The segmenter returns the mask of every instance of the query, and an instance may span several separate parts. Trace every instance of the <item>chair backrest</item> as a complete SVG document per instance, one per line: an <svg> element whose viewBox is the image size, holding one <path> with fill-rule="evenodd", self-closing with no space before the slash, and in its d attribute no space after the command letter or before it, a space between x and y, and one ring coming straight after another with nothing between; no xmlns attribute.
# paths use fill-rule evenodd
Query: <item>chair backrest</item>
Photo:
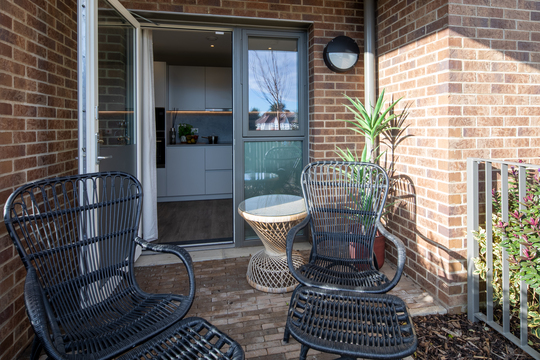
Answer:
<svg viewBox="0 0 540 360"><path fill-rule="evenodd" d="M285 184L289 184L293 187L297 187L298 195L300 195L300 189L298 185L299 176L302 169L302 150L295 146L276 146L267 151L264 156L264 171L270 173L274 173L279 176L278 181L279 187L283 187Z"/></svg>
<svg viewBox="0 0 540 360"><path fill-rule="evenodd" d="M302 170L301 183L307 210L311 217L311 228L313 243L312 256L327 260L335 264L339 263L344 266L340 271L369 269L373 264L373 243L376 233L376 223L380 218L383 211L388 191L389 181L387 174L379 165L368 163L340 162L334 161L322 161L309 164Z"/></svg>
<svg viewBox="0 0 540 360"><path fill-rule="evenodd" d="M132 266L135 245L133 239L137 234L142 202L142 188L136 177L118 172L70 176L39 181L22 186L8 198L4 211L4 220L9 233L26 268L35 267L48 303L58 319L64 314L94 308L87 313L89 318L96 317L96 305L105 301L111 294L132 286L134 281ZM63 323L64 328L68 331L71 325L76 328L77 324Z"/></svg>

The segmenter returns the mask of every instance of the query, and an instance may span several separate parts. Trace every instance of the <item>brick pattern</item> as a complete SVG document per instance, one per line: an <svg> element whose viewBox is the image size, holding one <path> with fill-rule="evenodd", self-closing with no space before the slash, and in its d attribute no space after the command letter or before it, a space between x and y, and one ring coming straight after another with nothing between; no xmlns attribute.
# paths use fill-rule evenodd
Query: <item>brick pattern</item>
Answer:
<svg viewBox="0 0 540 360"><path fill-rule="evenodd" d="M47 0L34 2L24 1L2 0L0 4L0 206L3 207L9 194L17 187L26 182L57 175L76 173L77 139L77 69L76 0L61 1ZM0 359L13 359L24 349L34 335L26 316L23 297L23 289L26 272L7 234L3 221L0 221Z"/></svg>
<svg viewBox="0 0 540 360"><path fill-rule="evenodd" d="M98 31L99 85L99 102L100 112L99 117L100 139L103 140L103 145L113 146L118 145L130 145L133 141L132 126L127 125L133 123L133 110L134 102L130 98L130 90L135 87L133 68L128 65L131 60L127 56L127 50L134 45L130 44L133 34L133 30L129 28L99 26ZM105 22L109 21L114 22L119 20L115 18L109 19L100 17L100 21Z"/></svg>
<svg viewBox="0 0 540 360"><path fill-rule="evenodd" d="M448 300L444 288L450 264L447 250L454 247L450 244L448 207L452 200L449 196L451 180L449 167L454 165L453 153L448 150L448 142L453 130L449 123L450 110L449 100L443 101L448 91L448 84L444 80L454 65L449 57L448 10L446 1L432 1L427 3L400 1L379 1L378 6L378 39L379 89L386 88L388 99L403 97L400 107L410 104L409 134L414 135L404 141L397 150L398 156L396 168L399 180L395 196L401 198L390 218L390 228L404 240L407 247L407 262L404 272L427 289L448 307ZM391 261L395 261L395 249L386 252Z"/></svg>
<svg viewBox="0 0 540 360"><path fill-rule="evenodd" d="M193 263L196 280L196 291L194 303L187 316L198 316L206 319L239 343L243 347L247 359L279 360L298 359L301 345L291 337L288 344L282 343L287 311L291 296L291 292L283 294L266 293L254 289L246 282L246 272L249 261L249 256L229 259L198 262ZM167 293L186 294L188 289L186 272L181 264L157 265L134 268L136 278L142 290L151 293ZM412 314L420 314L425 309L435 309L433 299L409 279L403 277L397 287L392 290L391 294L401 297L408 305ZM336 354L320 353L312 348L308 353L307 359L316 360L336 359ZM389 277L393 276L395 270L386 265L382 269ZM309 255L309 251L300 251L306 259ZM154 258L160 255L147 255Z"/></svg>
<svg viewBox="0 0 540 360"><path fill-rule="evenodd" d="M466 158L473 157L504 159L521 159L537 163L540 151L537 145L540 134L538 91L540 50L537 46L539 26L535 20L537 2L527 1L514 2L500 1L461 2L433 1L427 3L400 1L381 1L378 6L379 22L379 88L387 88L389 98L403 96L406 102L412 102L410 121L410 133L414 134L400 150L398 169L404 179L398 191L408 199L393 216L394 231L406 239L409 255L406 273L424 286L453 312L464 311L466 301Z"/></svg>
<svg viewBox="0 0 540 360"><path fill-rule="evenodd" d="M301 346L291 337L289 344L282 343L287 311L290 300L291 292L285 294L265 293L254 289L246 282L246 272L250 257L243 257L193 262L196 284L195 302L186 316L198 316L208 320L243 346L247 359L275 360L298 359ZM171 294L186 294L188 290L186 270L176 256L160 255L143 255L136 264L135 277L142 290L150 293ZM425 291L405 276L390 293L400 297L408 304L412 317L434 313L440 313L441 309ZM324 353L311 349L308 354L307 360L318 360L335 359L336 355ZM390 279L396 270L386 265L381 269ZM22 360L30 360L30 347L17 359ZM300 251L304 258L309 257L309 251ZM196 252L192 252L192 257L196 259ZM412 360L411 356L404 360Z"/></svg>
<svg viewBox="0 0 540 360"><path fill-rule="evenodd" d="M325 66L322 55L325 45L336 36L345 35L356 40L363 53L363 5L361 1L295 0L228 1L224 0L172 0L172 4L155 1L131 1L125 0L121 3L129 9L136 9L190 13L291 20L313 21L308 33L309 79L309 140L311 145L309 156L311 160L336 159L336 145L359 151L363 149L363 138L348 130L340 119L351 119L344 106L343 94L363 99L363 60L361 56L355 68L347 73L339 74L332 72Z"/></svg>

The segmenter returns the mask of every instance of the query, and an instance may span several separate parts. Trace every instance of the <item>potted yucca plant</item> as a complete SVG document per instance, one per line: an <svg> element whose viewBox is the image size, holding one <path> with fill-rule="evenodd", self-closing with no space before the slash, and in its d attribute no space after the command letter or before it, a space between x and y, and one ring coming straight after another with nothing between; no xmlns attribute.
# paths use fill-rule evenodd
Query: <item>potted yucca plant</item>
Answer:
<svg viewBox="0 0 540 360"><path fill-rule="evenodd" d="M337 147L336 154L344 161L368 162L377 163L381 157L385 152L377 154L379 146L375 146L380 136L383 135L382 141L388 146L392 153L390 158L390 162L386 169L389 177L393 177L395 171L394 164L396 159L394 152L397 146L406 138L410 136L405 133L408 126L403 126L408 115L408 106L398 115L394 114L394 108L399 103L402 98L390 102L388 106L383 108L385 91L383 89L372 111L369 111L359 99L353 99L345 95L345 98L352 104L345 107L354 114L354 120L342 120L352 125L351 129L356 132L366 137L366 143L360 156L349 149L344 149ZM385 239L383 235L378 234L374 243L374 251L379 269L384 264L385 252ZM392 179L390 179L390 186L392 186ZM387 211L382 216L386 217ZM388 207L393 204L387 204Z"/></svg>

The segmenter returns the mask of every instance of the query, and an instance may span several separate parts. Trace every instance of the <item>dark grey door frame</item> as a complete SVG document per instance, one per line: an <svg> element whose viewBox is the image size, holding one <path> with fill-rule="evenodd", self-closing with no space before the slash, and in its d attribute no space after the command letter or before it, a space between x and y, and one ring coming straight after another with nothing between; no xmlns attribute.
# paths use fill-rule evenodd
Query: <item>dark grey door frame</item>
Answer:
<svg viewBox="0 0 540 360"><path fill-rule="evenodd" d="M309 147L308 140L309 113L308 104L308 55L307 33L303 31L269 30L235 28L233 32L233 117L234 129L233 159L234 177L233 202L235 211L234 222L234 239L235 247L240 247L261 245L260 239L245 240L244 227L244 220L237 212L238 206L244 199L244 148L244 142L249 141L302 141L303 159L303 165L307 164ZM298 38L298 70L299 74L298 85L298 116L301 130L295 131L246 131L248 120L248 61L247 36L256 36L290 38Z"/></svg>

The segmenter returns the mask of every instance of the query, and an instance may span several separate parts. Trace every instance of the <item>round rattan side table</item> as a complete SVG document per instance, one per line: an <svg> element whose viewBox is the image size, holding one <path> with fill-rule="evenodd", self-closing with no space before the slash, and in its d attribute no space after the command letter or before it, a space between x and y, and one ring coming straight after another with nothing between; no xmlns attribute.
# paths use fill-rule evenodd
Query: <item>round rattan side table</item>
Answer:
<svg viewBox="0 0 540 360"><path fill-rule="evenodd" d="M307 215L303 198L298 196L290 195L275 194L259 196L247 199L241 203L238 208L239 213L253 229L266 247L252 256L249 263L247 273L247 281L253 287L264 292L277 293L284 293L294 290L298 284L296 280L289 272L286 253L286 237L289 230L303 220ZM293 264L296 269L306 263L301 254L295 251L293 255Z"/></svg>

